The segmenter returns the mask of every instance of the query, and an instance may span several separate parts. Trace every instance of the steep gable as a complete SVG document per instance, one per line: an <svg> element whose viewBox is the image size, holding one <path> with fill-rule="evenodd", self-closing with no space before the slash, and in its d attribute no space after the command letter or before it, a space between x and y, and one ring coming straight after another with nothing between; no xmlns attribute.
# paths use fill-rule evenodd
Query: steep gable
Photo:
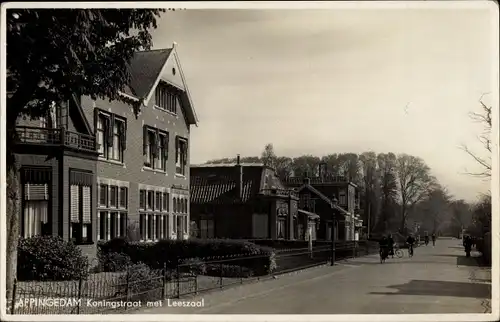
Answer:
<svg viewBox="0 0 500 322"><path fill-rule="evenodd" d="M198 121L197 117L189 91L174 43L174 45L170 48L147 51L136 52L130 62L131 81L122 94L132 99L142 100L144 105L147 106L149 102L154 95L156 88L161 80L162 80L180 90L180 94L181 108L188 124L197 125Z"/></svg>
<svg viewBox="0 0 500 322"><path fill-rule="evenodd" d="M309 184L304 184L298 189L298 193L304 190L307 190L311 192L324 201L338 211L345 215L349 214L346 210L339 206L334 204L333 201L318 190Z"/></svg>

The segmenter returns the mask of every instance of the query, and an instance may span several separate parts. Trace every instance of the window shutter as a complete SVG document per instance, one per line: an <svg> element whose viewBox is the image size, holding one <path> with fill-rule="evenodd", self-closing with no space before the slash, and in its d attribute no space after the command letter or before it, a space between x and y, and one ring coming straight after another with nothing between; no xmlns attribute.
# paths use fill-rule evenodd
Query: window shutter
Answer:
<svg viewBox="0 0 500 322"><path fill-rule="evenodd" d="M158 140L159 136L158 134L158 130L157 130L154 132L153 139L154 137L153 142L150 142L151 146L152 152L153 157L156 158L158 155Z"/></svg>
<svg viewBox="0 0 500 322"><path fill-rule="evenodd" d="M148 130L147 126L143 126L143 155L146 155L148 151Z"/></svg>
<svg viewBox="0 0 500 322"><path fill-rule="evenodd" d="M79 221L79 186L75 185L71 185L70 192L70 210L71 222L74 223L78 223Z"/></svg>
<svg viewBox="0 0 500 322"><path fill-rule="evenodd" d="M108 122L108 126L107 131L108 129L107 143L109 147L111 147L113 146L114 128L115 119L113 114L111 114Z"/></svg>
<svg viewBox="0 0 500 322"><path fill-rule="evenodd" d="M182 160L183 164L186 164L187 162L187 157L188 145L188 141L186 140L183 141L182 150Z"/></svg>
<svg viewBox="0 0 500 322"><path fill-rule="evenodd" d="M83 188L83 223L86 224L90 224L91 222L91 214L92 210L91 205L91 188L86 186L84 187Z"/></svg>
<svg viewBox="0 0 500 322"><path fill-rule="evenodd" d="M179 138L180 137L176 136L175 141L175 156L176 154L175 161L176 163L179 162Z"/></svg>
<svg viewBox="0 0 500 322"><path fill-rule="evenodd" d="M166 160L168 160L169 144L169 133L165 133L167 134L164 136L163 148L164 158Z"/></svg>
<svg viewBox="0 0 500 322"><path fill-rule="evenodd" d="M122 150L126 150L126 143L127 135L126 137L127 129L127 123L126 121L119 123L121 124L120 129L120 136L121 146Z"/></svg>
<svg viewBox="0 0 500 322"><path fill-rule="evenodd" d="M25 197L24 195L25 200L48 200L48 185L46 184L25 184L24 189L25 187Z"/></svg>

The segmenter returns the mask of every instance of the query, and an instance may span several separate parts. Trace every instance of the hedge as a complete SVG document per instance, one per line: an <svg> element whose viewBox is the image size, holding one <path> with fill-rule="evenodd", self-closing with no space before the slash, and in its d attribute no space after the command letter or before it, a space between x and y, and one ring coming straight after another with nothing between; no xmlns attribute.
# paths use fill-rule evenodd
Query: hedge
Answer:
<svg viewBox="0 0 500 322"><path fill-rule="evenodd" d="M168 269L176 269L178 263L181 263L184 259L197 258L205 262L209 262L220 257L232 256L237 257L245 257L252 256L252 259L243 258L239 264L252 270L256 274L267 274L275 267L274 258L274 251L271 247L260 246L247 241L226 239L200 239L192 238L188 240L161 240L157 242L130 242L121 238L117 238L110 241L98 244L98 256L101 262L101 266L105 266L102 260L110 258L109 254L114 253L119 253L127 255L133 263L144 263L154 269L163 268L164 264Z"/></svg>
<svg viewBox="0 0 500 322"><path fill-rule="evenodd" d="M29 238L20 240L18 246L17 275L17 280L35 280L39 281L60 280L77 280L81 278L85 278L89 274L87 257L83 255L81 249L72 243L64 240L57 236L36 236Z"/></svg>

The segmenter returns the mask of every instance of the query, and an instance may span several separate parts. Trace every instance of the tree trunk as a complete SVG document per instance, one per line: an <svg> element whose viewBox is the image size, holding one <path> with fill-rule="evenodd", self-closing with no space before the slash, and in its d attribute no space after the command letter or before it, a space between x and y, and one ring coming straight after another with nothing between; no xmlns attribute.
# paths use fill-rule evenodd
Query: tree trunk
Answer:
<svg viewBox="0 0 500 322"><path fill-rule="evenodd" d="M19 218L21 195L17 165L15 163L11 165L8 165L7 174L7 202L6 209L7 238L6 278L6 295L9 301L12 297L12 293L15 277L16 279L17 267L17 251L19 236Z"/></svg>

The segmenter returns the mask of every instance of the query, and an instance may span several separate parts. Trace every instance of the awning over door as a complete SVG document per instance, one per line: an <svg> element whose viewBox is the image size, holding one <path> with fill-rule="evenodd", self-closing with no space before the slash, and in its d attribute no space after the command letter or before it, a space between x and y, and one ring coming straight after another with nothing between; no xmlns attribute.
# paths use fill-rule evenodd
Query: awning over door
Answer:
<svg viewBox="0 0 500 322"><path fill-rule="evenodd" d="M307 215L309 219L319 219L320 217L320 216L314 213L299 209L298 208L298 212L302 214Z"/></svg>

